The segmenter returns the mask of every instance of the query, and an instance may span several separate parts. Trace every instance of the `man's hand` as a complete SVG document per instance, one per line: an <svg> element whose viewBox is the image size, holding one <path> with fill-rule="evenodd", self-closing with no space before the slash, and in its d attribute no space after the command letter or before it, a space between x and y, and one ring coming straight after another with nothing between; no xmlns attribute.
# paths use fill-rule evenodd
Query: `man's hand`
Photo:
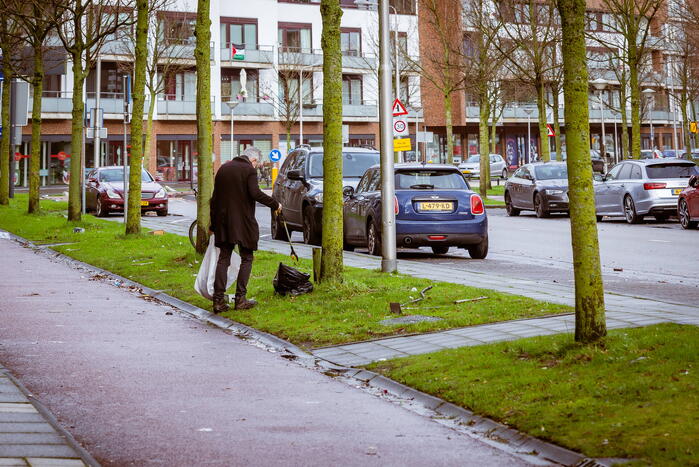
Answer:
<svg viewBox="0 0 699 467"><path fill-rule="evenodd" d="M280 203L279 206L275 211L275 215L279 216L280 215L282 214L282 206Z"/></svg>

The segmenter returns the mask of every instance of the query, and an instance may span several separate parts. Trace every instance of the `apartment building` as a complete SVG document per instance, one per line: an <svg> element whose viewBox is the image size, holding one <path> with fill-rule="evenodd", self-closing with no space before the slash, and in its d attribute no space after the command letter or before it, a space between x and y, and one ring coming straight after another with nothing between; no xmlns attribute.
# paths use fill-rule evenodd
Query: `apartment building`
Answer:
<svg viewBox="0 0 699 467"><path fill-rule="evenodd" d="M591 36L588 42L590 93L590 148L600 151L603 132L605 142L604 147L612 163L621 153L622 121L620 109L620 83L616 72L621 65L613 59L614 53L609 46L600 44L594 37L603 38L605 43L623 42L622 38L610 26L614 19L604 9L601 0L587 0L586 29ZM677 100L673 95L679 84L671 68L673 51L667 38L673 18L666 13L668 8L664 7L651 24L650 52L641 79L642 96L641 139L643 149L657 148L661 150L683 148L683 124ZM538 113L532 88L528 93L532 97L516 99L506 103L502 115L497 122L496 151L506 157L513 166L537 159L541 145L538 128ZM457 161L479 152L478 134L479 108L475 98L465 89L455 93L452 100L454 135L454 156ZM422 98L425 111L425 126L434 136L435 151L443 160L446 153L446 136L443 97L428 80L422 79ZM425 60L425 51L438 46L427 19L428 12L418 10L421 54ZM513 2L510 24L525 24L529 1ZM565 140L563 95L561 90L559 101L559 121L562 128L562 140L565 150ZM548 107L547 122L553 126L553 111ZM594 80L603 80L602 89L598 91L593 84ZM631 123L630 104L626 104L629 127ZM526 86L520 83L514 85L527 94ZM551 151L555 148L553 136L550 140ZM548 102L554 101L549 89ZM465 40L463 35L455 40Z"/></svg>
<svg viewBox="0 0 699 467"><path fill-rule="evenodd" d="M284 153L301 142L313 145L322 145L323 90L320 0L213 0L211 7L211 99L213 118L213 150L215 167L253 144L267 154L276 147ZM155 101L153 132L148 169L168 181L189 181L196 173L196 68L193 54L194 46L195 1L175 0L165 10L156 12L159 27L150 39L166 46L160 58L164 81ZM365 1L340 0L343 8L341 45L343 56L343 121L346 144L352 146L379 146L378 109L378 16L375 8ZM100 53L100 79L98 84L94 68L87 79L85 96L86 114L94 107L98 91L108 134L101 142L99 165L122 164L125 137L129 145L129 128L123 124L124 98L124 76L133 60L130 34L106 42ZM63 62L52 68L45 81L42 99L41 178L43 185L64 183L71 152L72 73L69 58L62 52ZM393 44L404 54L416 57L419 53L415 0L394 0L390 19ZM400 90L410 110L410 121L422 121L419 75L403 64L400 68ZM18 185L25 185L28 159L22 156L30 153L31 137L29 125L24 130L18 163ZM86 167L95 167L93 138L85 140ZM151 101L147 95L146 109Z"/></svg>

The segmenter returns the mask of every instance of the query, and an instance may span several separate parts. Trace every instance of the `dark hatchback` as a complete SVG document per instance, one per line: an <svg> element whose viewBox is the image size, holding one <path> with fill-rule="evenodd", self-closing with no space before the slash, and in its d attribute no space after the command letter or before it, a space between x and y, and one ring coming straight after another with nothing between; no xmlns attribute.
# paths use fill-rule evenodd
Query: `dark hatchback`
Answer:
<svg viewBox="0 0 699 467"><path fill-rule="evenodd" d="M282 204L289 231L302 231L305 244L320 244L322 227L323 189L323 148L314 148L304 145L289 153L281 167L274 184L272 197ZM368 168L379 162L380 156L379 152L373 149L346 147L342 150L343 168L343 187L356 187L360 179ZM277 240L287 240L286 231L278 218L273 215L271 222L272 237Z"/></svg>
<svg viewBox="0 0 699 467"><path fill-rule="evenodd" d="M412 164L395 164L395 188L394 209L396 216L396 246L406 248L431 247L435 254L446 254L451 246L467 249L472 258L484 259L488 252L487 215L481 198L471 190L460 171L454 165ZM346 249L351 250L358 246L366 246L370 254L381 255L381 215L380 166L374 166L367 170L356 189L345 189L344 218L344 243Z"/></svg>
<svg viewBox="0 0 699 467"><path fill-rule="evenodd" d="M568 212L568 179L566 162L542 162L523 165L506 182L504 195L507 214L511 216L517 216L523 210L533 210L539 218L547 217L554 212Z"/></svg>

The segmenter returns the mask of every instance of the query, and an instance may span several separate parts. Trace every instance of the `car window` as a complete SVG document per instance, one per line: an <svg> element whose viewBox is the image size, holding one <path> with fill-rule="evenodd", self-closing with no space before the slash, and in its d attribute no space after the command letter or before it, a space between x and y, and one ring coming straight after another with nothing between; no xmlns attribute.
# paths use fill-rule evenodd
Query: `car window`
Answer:
<svg viewBox="0 0 699 467"><path fill-rule="evenodd" d="M676 164L668 163L666 164L656 164L647 166L646 171L650 179L681 178L688 178L695 174L699 174L699 170L696 165L691 164Z"/></svg>
<svg viewBox="0 0 699 467"><path fill-rule="evenodd" d="M546 164L542 165L535 166L536 179L539 180L567 179L567 166L562 164Z"/></svg>
<svg viewBox="0 0 699 467"><path fill-rule="evenodd" d="M357 186L355 193L361 193L366 191L369 181L372 175L372 171L367 171L362 178Z"/></svg>
<svg viewBox="0 0 699 467"><path fill-rule="evenodd" d="M463 177L460 173L450 170L434 170L416 169L414 170L400 170L396 172L396 178L395 183L396 189L468 189Z"/></svg>
<svg viewBox="0 0 699 467"><path fill-rule="evenodd" d="M285 160L280 170L280 174L284 176L286 176L287 173L289 169L295 162L296 155L297 153L295 152L291 152Z"/></svg>
<svg viewBox="0 0 699 467"><path fill-rule="evenodd" d="M123 168L115 168L111 169L104 169L99 171L99 181L106 182L123 182L124 174ZM154 180L146 170L141 170L141 180L144 182L150 182ZM128 169L127 174L128 176Z"/></svg>
<svg viewBox="0 0 699 467"><path fill-rule="evenodd" d="M641 179L642 177L642 171L640 167L641 166L635 165L637 164L632 164L631 171L629 178L632 179Z"/></svg>
<svg viewBox="0 0 699 467"><path fill-rule="evenodd" d="M622 164L622 168L619 172L618 177L617 179L622 180L626 180L630 178L631 172L631 168L632 164L626 163L627 164Z"/></svg>
<svg viewBox="0 0 699 467"><path fill-rule="evenodd" d="M618 164L611 169L606 176L607 180L613 180L618 178L618 175L624 164Z"/></svg>
<svg viewBox="0 0 699 467"><path fill-rule="evenodd" d="M380 174L380 170L376 169L372 169L371 174L370 179L369 179L366 191L369 192L380 191L380 181L381 179Z"/></svg>
<svg viewBox="0 0 699 467"><path fill-rule="evenodd" d="M295 170L299 171L301 175L305 175L306 171L305 170L305 164L307 156L307 153L304 151L299 151L295 159L293 167L290 168L290 170Z"/></svg>
<svg viewBox="0 0 699 467"><path fill-rule="evenodd" d="M480 155L472 155L467 158L466 163L478 163L480 160Z"/></svg>
<svg viewBox="0 0 699 467"><path fill-rule="evenodd" d="M360 178L368 168L380 162L380 154L377 152L364 152L360 153L350 152L342 152L343 166L343 178ZM308 176L312 178L323 178L323 153L311 153L308 165Z"/></svg>

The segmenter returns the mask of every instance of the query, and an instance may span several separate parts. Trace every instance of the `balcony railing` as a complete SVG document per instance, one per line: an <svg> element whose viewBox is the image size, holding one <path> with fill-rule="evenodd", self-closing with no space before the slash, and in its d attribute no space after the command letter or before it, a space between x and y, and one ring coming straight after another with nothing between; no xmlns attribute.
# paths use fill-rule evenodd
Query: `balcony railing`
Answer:
<svg viewBox="0 0 699 467"><path fill-rule="evenodd" d="M122 38L105 42L100 49L100 54L113 55L117 55L134 56L134 46L133 41L129 38Z"/></svg>
<svg viewBox="0 0 699 467"><path fill-rule="evenodd" d="M220 60L223 62L228 62L245 64L247 63L270 64L273 62L273 55L274 47L270 46L260 45L256 47L234 47L240 52L244 51L244 58L239 60L231 57L232 48L230 46L220 48Z"/></svg>
<svg viewBox="0 0 699 467"><path fill-rule="evenodd" d="M102 92L100 95L100 103L99 107L103 109L104 114L124 114L124 97L123 93L108 93ZM85 102L85 109L93 109L96 105L96 98L95 100L96 93L92 92L93 93L87 93L87 98Z"/></svg>
<svg viewBox="0 0 699 467"><path fill-rule="evenodd" d="M195 60L194 53L195 46L196 44L194 40L188 39L171 38L169 39L164 39L167 44L162 56L169 59L190 60ZM210 42L210 60L215 61L215 51L214 42Z"/></svg>
<svg viewBox="0 0 699 467"><path fill-rule="evenodd" d="M244 102L239 102L237 106L234 108L233 115L238 116L273 117L274 113L274 108L272 104L268 102L253 102L248 101ZM221 113L223 117L230 116L231 111L226 102L231 99L224 97L223 96L221 106Z"/></svg>
<svg viewBox="0 0 699 467"><path fill-rule="evenodd" d="M352 51L345 51L342 58L343 68L364 69L375 69L377 66L377 57L373 54L360 54L356 52Z"/></svg>
<svg viewBox="0 0 699 467"><path fill-rule="evenodd" d="M196 115L196 96L188 96L184 99L176 99L174 95L159 95L156 105L158 114L161 115ZM212 95L211 99L212 109L215 101Z"/></svg>
<svg viewBox="0 0 699 467"><path fill-rule="evenodd" d="M310 66L321 66L323 62L322 50L316 49L297 47L279 47L278 57L279 63L281 65Z"/></svg>
<svg viewBox="0 0 699 467"><path fill-rule="evenodd" d="M42 94L41 109L42 113L70 113L72 110L72 92L48 91L44 91Z"/></svg>
<svg viewBox="0 0 699 467"><path fill-rule="evenodd" d="M378 113L378 107L376 101L364 101L360 104L343 104L342 108L343 110L343 116L348 117L377 117Z"/></svg>

